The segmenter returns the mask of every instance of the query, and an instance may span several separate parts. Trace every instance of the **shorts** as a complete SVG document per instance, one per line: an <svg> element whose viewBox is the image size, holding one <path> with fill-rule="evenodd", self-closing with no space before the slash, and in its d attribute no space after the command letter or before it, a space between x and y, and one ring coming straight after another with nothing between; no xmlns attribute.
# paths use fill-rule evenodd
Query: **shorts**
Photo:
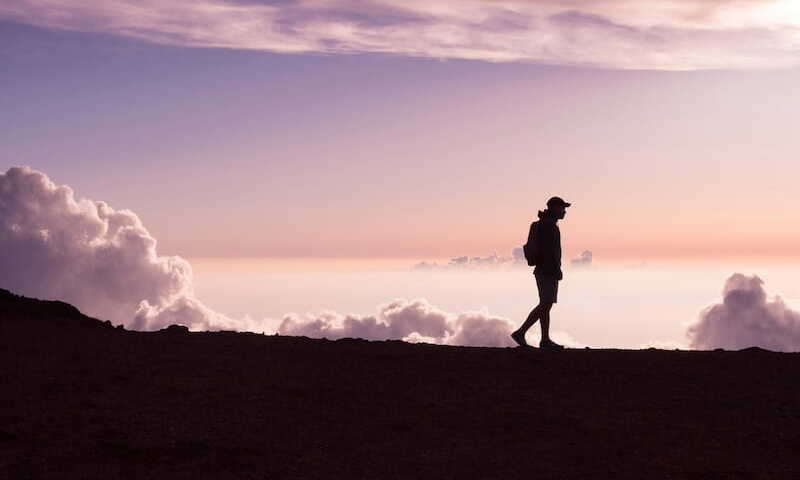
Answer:
<svg viewBox="0 0 800 480"><path fill-rule="evenodd" d="M539 295L540 303L557 303L558 285L559 281L555 275L543 275L537 274L535 277Z"/></svg>

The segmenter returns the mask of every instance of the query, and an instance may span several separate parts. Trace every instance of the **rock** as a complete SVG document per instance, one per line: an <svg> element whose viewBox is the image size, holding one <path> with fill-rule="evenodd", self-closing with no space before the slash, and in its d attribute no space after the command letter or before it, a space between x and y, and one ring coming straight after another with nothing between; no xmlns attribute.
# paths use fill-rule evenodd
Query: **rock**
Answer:
<svg viewBox="0 0 800 480"><path fill-rule="evenodd" d="M753 346L739 350L741 352L749 352L756 353L767 352L769 351L765 349L757 346Z"/></svg>
<svg viewBox="0 0 800 480"><path fill-rule="evenodd" d="M160 331L173 335L184 335L189 333L189 330L187 326L175 324L173 324Z"/></svg>

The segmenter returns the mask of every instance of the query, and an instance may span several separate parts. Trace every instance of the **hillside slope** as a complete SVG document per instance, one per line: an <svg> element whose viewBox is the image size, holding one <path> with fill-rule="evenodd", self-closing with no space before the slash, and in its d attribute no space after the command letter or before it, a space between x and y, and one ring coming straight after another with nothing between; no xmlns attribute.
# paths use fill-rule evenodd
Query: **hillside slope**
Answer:
<svg viewBox="0 0 800 480"><path fill-rule="evenodd" d="M800 472L796 448L800 441L800 354L775 353L754 349L737 352L582 350L548 352L349 340L331 341L230 332L189 333L178 328L148 333L127 331L87 317L65 303L25 299L0 290L0 454L0 478L516 478L786 478Z"/></svg>

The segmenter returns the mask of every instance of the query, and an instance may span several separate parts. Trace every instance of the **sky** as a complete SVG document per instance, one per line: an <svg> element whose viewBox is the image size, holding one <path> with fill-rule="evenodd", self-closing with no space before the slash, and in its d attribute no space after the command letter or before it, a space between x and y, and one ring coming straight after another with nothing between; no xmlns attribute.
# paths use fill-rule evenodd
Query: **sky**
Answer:
<svg viewBox="0 0 800 480"><path fill-rule="evenodd" d="M565 264L587 250L600 273L572 284L585 303L574 304L561 338L575 345L614 343L580 318L618 303L628 305L626 345L686 345L686 321L697 321L694 336L710 344L739 345L741 337L716 327L733 317L746 331L752 320L793 327L800 315L762 291L800 299L791 278L800 243L796 186L800 173L797 115L800 110L800 5L792 0L542 0L404 0L256 0L150 1L6 0L0 6L0 148L1 242L18 256L5 260L1 287L68 300L134 328L153 329L181 319L197 328L302 329L349 325L365 335L382 336L374 321L408 335L423 317L439 325L426 336L441 342L474 342L478 331L492 338L529 309L521 290L499 301L501 286L519 285L520 270L502 270L480 278L468 273L440 289L449 260L457 257L506 258L526 240L529 223L552 194L573 203L561 225ZM311 274L270 277L267 272L311 264ZM660 318L654 330L632 328L643 313ZM631 302L620 285L639 282L639 300ZM625 269L655 264L669 267L638 276ZM336 273L342 268L359 271L349 287ZM285 322L290 312L310 312L306 323ZM411 270L420 261L438 262L433 271ZM237 270L242 258L270 258ZM73 283L77 277L96 290L80 292ZM762 341L778 349L793 348L768 337ZM301 293L322 287L331 291L313 297ZM760 313L738 317L739 305ZM659 299L680 298L672 308Z"/></svg>
<svg viewBox="0 0 800 480"><path fill-rule="evenodd" d="M478 2L325 2L78 2L10 1L0 8L0 138L4 165L30 165L87 195L139 213L159 241L161 252L192 257L374 257L443 258L459 255L507 254L523 241L529 221L550 195L559 195L574 203L563 226L566 250L573 255L590 248L597 260L687 257L794 256L800 236L792 193L799 170L800 139L795 133L800 77L798 31L800 15L791 2L664 1L653 11L626 1L590 2ZM410 35L414 28L457 36L442 49L405 46L391 35ZM552 41L552 50L527 51L523 39L502 48L489 40L522 34ZM566 46L579 47L578 31L594 37L595 62L584 62ZM766 51L751 62L739 59L741 42ZM686 56L680 39L691 33L710 37L692 42L693 60ZM285 27L267 41L257 33L276 22ZM622 41L633 51L623 62L614 56ZM647 49L656 36L659 55Z"/></svg>

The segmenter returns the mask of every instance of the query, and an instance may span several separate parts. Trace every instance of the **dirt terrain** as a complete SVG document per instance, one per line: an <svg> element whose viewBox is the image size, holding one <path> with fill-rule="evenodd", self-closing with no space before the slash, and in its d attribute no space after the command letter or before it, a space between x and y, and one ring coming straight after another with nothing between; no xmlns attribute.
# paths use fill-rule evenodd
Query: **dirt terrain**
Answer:
<svg viewBox="0 0 800 480"><path fill-rule="evenodd" d="M67 304L26 299L0 290L0 479L54 478L95 479L130 478L318 478L323 479L448 478L615 478L800 478L800 355L751 349L735 352L576 350L549 352L504 348L475 348L354 340L332 341L231 332L191 333L177 327L150 333L128 331L85 316Z"/></svg>

